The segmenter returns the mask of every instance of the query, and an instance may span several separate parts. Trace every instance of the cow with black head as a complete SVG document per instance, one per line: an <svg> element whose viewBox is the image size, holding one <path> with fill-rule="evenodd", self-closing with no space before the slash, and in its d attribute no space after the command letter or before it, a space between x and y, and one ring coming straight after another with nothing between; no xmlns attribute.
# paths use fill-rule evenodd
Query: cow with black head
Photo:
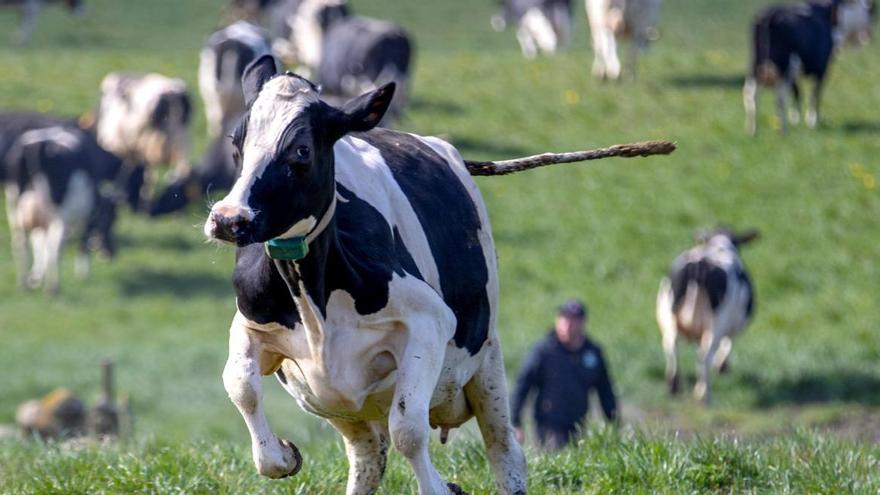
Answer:
<svg viewBox="0 0 880 495"><path fill-rule="evenodd" d="M276 478L296 474L303 464L296 446L280 439L271 431L263 410L261 375L273 374L305 410L327 419L343 436L349 461L348 494L374 493L381 482L389 440L410 462L421 494L462 493L458 487L446 483L431 462L428 450L430 428L441 428L443 441L448 431L477 416L500 494L526 493L525 461L510 424L503 360L496 328L498 290L495 254L485 205L458 152L445 141L375 128L391 103L395 84L385 85L338 108L323 102L315 85L291 73L277 74L273 58L264 56L246 69L243 82L248 111L234 135L235 154L242 171L229 194L213 206L204 230L207 237L237 246L234 280L237 308L230 330L229 357L222 376L225 387L250 431L254 463L261 474Z"/></svg>

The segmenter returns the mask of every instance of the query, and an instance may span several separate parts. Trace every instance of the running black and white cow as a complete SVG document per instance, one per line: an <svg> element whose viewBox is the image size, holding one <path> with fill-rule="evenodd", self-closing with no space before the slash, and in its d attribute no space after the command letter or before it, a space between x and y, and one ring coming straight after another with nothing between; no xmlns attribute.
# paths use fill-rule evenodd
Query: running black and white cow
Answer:
<svg viewBox="0 0 880 495"><path fill-rule="evenodd" d="M409 81L413 50L409 35L399 26L388 21L352 15L346 0L303 0L296 8L291 21L291 31L296 59L314 74L326 94L348 97L354 97L388 82L395 82L398 89L389 112L390 117L395 118L399 116L407 102Z"/></svg>
<svg viewBox="0 0 880 495"><path fill-rule="evenodd" d="M212 34L208 39L200 55L199 74L199 88L204 103L207 120L209 137L218 137L223 129L242 113L245 108L242 94L241 77L246 66L261 56L267 54L272 54L272 49L260 28L246 21L239 21Z"/></svg>
<svg viewBox="0 0 880 495"><path fill-rule="evenodd" d="M90 133L70 124L25 130L15 139L4 156L6 207L11 234L13 255L16 261L20 285L30 288L44 287L51 294L59 289L59 267L60 255L66 236L80 234L80 255L77 260L77 272L82 275L88 274L89 252L93 246L110 258L116 250L112 230L116 217L116 202L112 195L102 191L102 185L114 181L121 167L121 160L101 148Z"/></svg>
<svg viewBox="0 0 880 495"><path fill-rule="evenodd" d="M814 80L813 89L805 118L808 127L813 128L818 124L820 99L826 73L836 46L847 40L854 40L865 43L870 35L875 5L874 0L817 0L795 4L771 6L758 14L752 24L752 61L743 89L743 99L746 115L746 129L749 134L755 134L757 129L757 93L759 85L775 87L777 112L783 133L787 129L789 117L787 99L792 95L794 102L790 117L795 122L800 120L800 93L798 85L798 77L806 76Z"/></svg>
<svg viewBox="0 0 880 495"><path fill-rule="evenodd" d="M383 475L389 440L411 463L421 494L459 493L458 488L446 483L430 461L428 446L431 426L446 432L477 416L500 494L526 493L525 459L511 427L502 354L496 326L498 297L497 265L486 207L458 152L445 141L375 128L393 99L393 82L337 108L320 101L316 86L295 74L276 74L274 60L265 56L247 69L243 82L249 110L233 138L241 173L230 193L213 206L204 231L209 238L238 245L234 278L237 308L230 331L229 356L223 375L224 387L244 418L251 436L254 463L261 474L275 478L295 474L303 463L296 447L272 433L263 411L261 375L274 374L304 409L327 420L343 435L350 464L347 494L375 493Z"/></svg>
<svg viewBox="0 0 880 495"><path fill-rule="evenodd" d="M732 347L732 339L744 329L752 318L754 310L754 293L751 281L739 253L739 248L758 237L757 231L735 233L726 228L720 228L712 232L700 235L698 245L684 252L675 259L670 272L661 282L657 298L656 316L662 335L662 346L666 356L666 377L671 393L678 393L679 377L677 362L677 341L680 336L699 343L698 362L698 377L694 392L695 396L708 404L711 400L710 379L711 367L725 372Z"/></svg>
<svg viewBox="0 0 880 495"><path fill-rule="evenodd" d="M631 40L627 71L631 77L635 77L637 56L647 48L649 43L659 37L657 27L662 0L585 0L585 6L590 27L594 57L592 72L594 77L604 80L617 80L622 72L617 46L619 41L627 38Z"/></svg>
<svg viewBox="0 0 880 495"><path fill-rule="evenodd" d="M61 0L0 0L0 8L16 8L20 10L21 22L17 36L19 43L27 43L31 38L33 34L38 13L44 4L57 3L62 3ZM73 14L78 16L83 14L85 10L84 0L63 0Z"/></svg>
<svg viewBox="0 0 880 495"><path fill-rule="evenodd" d="M491 17L491 25L497 31L504 31L508 26L516 24L517 28L516 34L523 56L528 59L534 58L540 53L551 54L569 45L571 34L571 22L572 4L571 0L501 0L501 12Z"/></svg>

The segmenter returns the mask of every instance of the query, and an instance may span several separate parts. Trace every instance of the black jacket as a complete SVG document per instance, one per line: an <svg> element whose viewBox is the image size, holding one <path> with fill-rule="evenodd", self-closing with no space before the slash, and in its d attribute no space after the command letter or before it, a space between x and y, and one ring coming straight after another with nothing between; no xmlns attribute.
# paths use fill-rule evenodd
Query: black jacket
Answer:
<svg viewBox="0 0 880 495"><path fill-rule="evenodd" d="M553 331L533 348L519 374L512 400L512 417L514 426L521 426L521 411L531 391L536 390L534 418L538 427L570 431L583 421L589 409L588 396L591 389L596 389L605 417L613 421L618 413L610 378L601 349L587 338L578 350L570 351L561 344Z"/></svg>

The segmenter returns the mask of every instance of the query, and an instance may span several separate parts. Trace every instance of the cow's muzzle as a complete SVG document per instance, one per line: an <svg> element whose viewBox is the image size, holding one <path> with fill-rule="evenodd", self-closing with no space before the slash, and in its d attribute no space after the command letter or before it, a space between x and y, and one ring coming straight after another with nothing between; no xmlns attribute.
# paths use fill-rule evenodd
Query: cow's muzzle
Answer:
<svg viewBox="0 0 880 495"><path fill-rule="evenodd" d="M205 234L210 238L243 246L251 243L253 214L249 208L244 208L232 206L219 205L215 205L211 212L205 227Z"/></svg>

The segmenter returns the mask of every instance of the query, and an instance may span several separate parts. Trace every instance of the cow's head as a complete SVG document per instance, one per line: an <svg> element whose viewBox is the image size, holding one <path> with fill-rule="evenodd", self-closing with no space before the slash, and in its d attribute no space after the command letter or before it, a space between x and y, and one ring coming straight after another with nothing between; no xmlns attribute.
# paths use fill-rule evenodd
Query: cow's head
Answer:
<svg viewBox="0 0 880 495"><path fill-rule="evenodd" d="M380 122L392 99L394 88L393 82L350 101L341 108L335 108L320 100L317 88L309 81L291 73L277 74L272 56L264 56L254 62L245 70L242 80L248 111L233 135L234 156L242 171L228 195L213 206L204 230L208 237L241 246L273 239L303 236L311 232L329 209L335 196L334 143L346 133L369 130Z"/></svg>
<svg viewBox="0 0 880 495"><path fill-rule="evenodd" d="M838 44L847 43L852 44L865 45L870 41L876 13L876 0L838 0L834 6L835 39Z"/></svg>
<svg viewBox="0 0 880 495"><path fill-rule="evenodd" d="M710 245L717 245L722 246L727 245L738 249L742 246L760 237L760 232L756 229L749 229L738 232L733 231L730 227L724 226L720 226L713 229L699 230L695 236L696 240L699 244Z"/></svg>

